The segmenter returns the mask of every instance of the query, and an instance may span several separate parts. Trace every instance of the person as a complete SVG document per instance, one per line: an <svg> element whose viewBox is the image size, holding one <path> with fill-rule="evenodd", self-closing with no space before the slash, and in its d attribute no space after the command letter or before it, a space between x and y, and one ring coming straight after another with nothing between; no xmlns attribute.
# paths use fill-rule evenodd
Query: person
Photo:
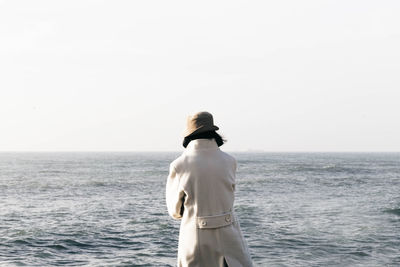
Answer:
<svg viewBox="0 0 400 267"><path fill-rule="evenodd" d="M166 198L168 213L172 218L181 220L179 237L177 266L182 267L212 267L216 266L243 267L253 266L247 245L241 231L238 219L233 210L235 185L236 161L233 157L220 150L219 146L225 144L222 138L216 131L220 129L214 125L213 116L207 112L200 112L188 117L183 143L185 149L181 156L171 163L166 185Z"/></svg>

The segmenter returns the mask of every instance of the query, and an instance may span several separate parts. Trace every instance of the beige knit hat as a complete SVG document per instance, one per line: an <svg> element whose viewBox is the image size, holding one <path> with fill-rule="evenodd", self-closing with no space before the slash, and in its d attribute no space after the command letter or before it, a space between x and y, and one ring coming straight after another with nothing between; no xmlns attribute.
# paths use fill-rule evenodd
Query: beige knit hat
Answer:
<svg viewBox="0 0 400 267"><path fill-rule="evenodd" d="M213 120L213 115L208 112L203 111L205 112L198 112L191 116L188 116L187 121L187 125L185 130L183 134L184 138L190 135L200 134L199 133L210 131L215 131L219 129L219 127L215 126Z"/></svg>

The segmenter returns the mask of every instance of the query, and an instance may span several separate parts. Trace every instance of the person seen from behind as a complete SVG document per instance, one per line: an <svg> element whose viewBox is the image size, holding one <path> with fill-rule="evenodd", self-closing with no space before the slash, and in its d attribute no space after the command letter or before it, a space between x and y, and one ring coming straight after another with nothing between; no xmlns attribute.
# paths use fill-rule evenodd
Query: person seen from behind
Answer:
<svg viewBox="0 0 400 267"><path fill-rule="evenodd" d="M188 117L183 143L185 149L181 156L171 163L166 185L166 198L168 213L172 218L181 220L179 238L177 263L179 267L253 267L247 244L242 234L238 219L233 210L235 188L236 160L228 154L219 149L224 143L223 139L216 131L220 129L214 125L213 116L207 112L200 112Z"/></svg>

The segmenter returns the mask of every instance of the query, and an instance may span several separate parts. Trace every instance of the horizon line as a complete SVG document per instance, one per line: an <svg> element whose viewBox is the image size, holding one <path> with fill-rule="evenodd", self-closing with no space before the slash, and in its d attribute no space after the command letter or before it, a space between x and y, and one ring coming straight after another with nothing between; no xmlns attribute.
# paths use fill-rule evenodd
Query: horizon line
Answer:
<svg viewBox="0 0 400 267"><path fill-rule="evenodd" d="M184 149L180 150L8 150L0 151L0 153L180 153L184 151ZM400 150L314 150L267 150L263 150L250 149L246 150L221 150L229 153L400 153Z"/></svg>

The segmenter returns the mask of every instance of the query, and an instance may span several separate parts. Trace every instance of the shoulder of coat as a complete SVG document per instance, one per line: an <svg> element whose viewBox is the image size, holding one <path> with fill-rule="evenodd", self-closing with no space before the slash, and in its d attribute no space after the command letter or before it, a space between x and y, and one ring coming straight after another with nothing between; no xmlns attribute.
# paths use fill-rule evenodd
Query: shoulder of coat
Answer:
<svg viewBox="0 0 400 267"><path fill-rule="evenodd" d="M170 164L170 168L174 168L177 172L178 171L180 170L182 165L184 161L184 154L183 154L177 158Z"/></svg>
<svg viewBox="0 0 400 267"><path fill-rule="evenodd" d="M222 151L221 152L225 157L230 159L232 161L236 162L236 161L235 157L234 157L226 152Z"/></svg>
<svg viewBox="0 0 400 267"><path fill-rule="evenodd" d="M229 164L231 164L234 168L235 170L237 167L237 162L236 158L229 154L225 152L221 151Z"/></svg>

